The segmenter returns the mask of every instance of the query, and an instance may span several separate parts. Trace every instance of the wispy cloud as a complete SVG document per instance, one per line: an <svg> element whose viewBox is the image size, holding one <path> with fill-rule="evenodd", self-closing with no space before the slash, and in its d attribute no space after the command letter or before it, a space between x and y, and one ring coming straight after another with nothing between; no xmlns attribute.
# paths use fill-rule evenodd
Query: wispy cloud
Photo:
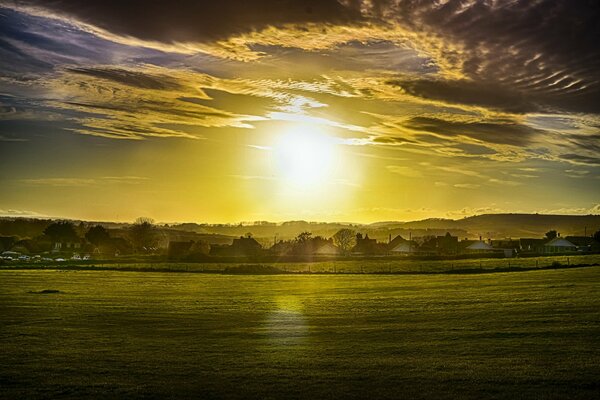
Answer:
<svg viewBox="0 0 600 400"><path fill-rule="evenodd" d="M35 218L44 217L46 216L37 212L28 210L10 209L0 209L0 216L5 217L30 217Z"/></svg>
<svg viewBox="0 0 600 400"><path fill-rule="evenodd" d="M467 183L456 183L458 184L453 184L454 187L464 189L475 189L480 187L480 185L479 184Z"/></svg>
<svg viewBox="0 0 600 400"><path fill-rule="evenodd" d="M33 178L17 180L17 182L24 185L35 186L69 187L85 187L97 185L136 185L145 183L150 179L146 177L132 176L104 176L106 177L92 178L70 177Z"/></svg>

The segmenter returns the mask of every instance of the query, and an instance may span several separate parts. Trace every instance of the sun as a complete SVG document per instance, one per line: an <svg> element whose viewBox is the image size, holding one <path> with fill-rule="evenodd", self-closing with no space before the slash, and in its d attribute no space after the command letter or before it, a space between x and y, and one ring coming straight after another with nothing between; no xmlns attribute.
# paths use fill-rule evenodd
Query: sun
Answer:
<svg viewBox="0 0 600 400"><path fill-rule="evenodd" d="M331 176L334 170L336 161L336 148L334 138L322 132L318 127L310 125L295 127L280 135L273 147L274 167L278 176L285 182L290 185L305 189L319 185L327 181Z"/></svg>

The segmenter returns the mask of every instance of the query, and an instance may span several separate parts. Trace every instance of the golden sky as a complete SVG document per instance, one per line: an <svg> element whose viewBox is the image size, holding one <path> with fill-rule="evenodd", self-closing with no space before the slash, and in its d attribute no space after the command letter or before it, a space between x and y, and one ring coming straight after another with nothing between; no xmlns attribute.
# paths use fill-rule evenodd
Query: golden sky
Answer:
<svg viewBox="0 0 600 400"><path fill-rule="evenodd" d="M527 212L579 214L600 213L600 52L597 47L599 6L566 1L363 1L359 0L285 1L279 0L199 2L169 2L0 1L0 215L29 215L128 221L142 215L161 221L217 222L307 220L367 222L461 216L494 212Z"/></svg>

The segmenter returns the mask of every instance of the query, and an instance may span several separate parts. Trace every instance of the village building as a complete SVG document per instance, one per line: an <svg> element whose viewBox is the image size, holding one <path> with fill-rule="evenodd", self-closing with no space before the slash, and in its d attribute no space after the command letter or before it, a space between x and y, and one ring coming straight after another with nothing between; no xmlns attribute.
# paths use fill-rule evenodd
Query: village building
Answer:
<svg viewBox="0 0 600 400"><path fill-rule="evenodd" d="M263 248L261 244L257 242L254 238L249 236L245 237L241 236L240 238L233 239L232 245L226 246L212 246L210 250L211 255L225 256L242 257L246 257L255 256L259 255Z"/></svg>
<svg viewBox="0 0 600 400"><path fill-rule="evenodd" d="M596 252L600 252L600 242L596 241L593 237L585 236L568 236L564 238L573 244L577 247L577 251L584 253Z"/></svg>
<svg viewBox="0 0 600 400"><path fill-rule="evenodd" d="M529 238L520 238L519 241L519 253L529 254L539 254L544 252L544 245L547 241L547 239Z"/></svg>
<svg viewBox="0 0 600 400"><path fill-rule="evenodd" d="M465 248L468 253L493 253L497 251L496 249L495 249L489 244L481 240L477 241L476 241Z"/></svg>
<svg viewBox="0 0 600 400"><path fill-rule="evenodd" d="M566 253L573 252L577 251L577 246L564 238L560 237L557 237L544 244L544 253Z"/></svg>
<svg viewBox="0 0 600 400"><path fill-rule="evenodd" d="M324 256L337 256L342 254L341 250L336 246L332 243L328 241L328 242L317 248L315 252L314 253L315 255Z"/></svg>
<svg viewBox="0 0 600 400"><path fill-rule="evenodd" d="M269 253L276 256L284 256L291 255L293 251L293 245L294 244L289 241L285 241L281 240L280 241L276 243L268 249Z"/></svg>
<svg viewBox="0 0 600 400"><path fill-rule="evenodd" d="M381 255L387 253L387 245L378 242L374 239L369 238L368 234L364 237L359 232L356 236L356 245L352 248L351 253L355 255Z"/></svg>
<svg viewBox="0 0 600 400"><path fill-rule="evenodd" d="M452 236L448 231L445 235L436 237L436 249L438 254L450 255L458 253L458 236Z"/></svg>

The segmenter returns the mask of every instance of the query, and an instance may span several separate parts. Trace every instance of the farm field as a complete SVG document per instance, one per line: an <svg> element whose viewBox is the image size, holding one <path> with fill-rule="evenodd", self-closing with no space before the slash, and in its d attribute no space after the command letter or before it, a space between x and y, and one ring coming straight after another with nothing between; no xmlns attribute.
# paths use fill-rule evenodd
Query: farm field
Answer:
<svg viewBox="0 0 600 400"><path fill-rule="evenodd" d="M17 263L1 265L0 269L20 269L24 268L39 269L78 269L121 270L192 272L220 272L230 268L242 265L255 265L270 266L291 273L347 273L351 274L360 273L431 273L477 271L487 271L510 268L528 269L548 267L553 265L564 266L583 264L600 264L600 254L589 254L587 255L566 255L519 258L489 258L446 260L421 260L383 257L379 258L320 259L310 262L214 262L200 263L178 262L151 262L117 261L105 262L92 260L87 262L69 261L58 263L37 263L21 264Z"/></svg>
<svg viewBox="0 0 600 400"><path fill-rule="evenodd" d="M0 270L0 399L44 398L262 398L316 399L331 398L429 398L442 399L595 398L600 390L600 267L486 274L422 275L299 275L243 276L157 272L25 270Z"/></svg>

